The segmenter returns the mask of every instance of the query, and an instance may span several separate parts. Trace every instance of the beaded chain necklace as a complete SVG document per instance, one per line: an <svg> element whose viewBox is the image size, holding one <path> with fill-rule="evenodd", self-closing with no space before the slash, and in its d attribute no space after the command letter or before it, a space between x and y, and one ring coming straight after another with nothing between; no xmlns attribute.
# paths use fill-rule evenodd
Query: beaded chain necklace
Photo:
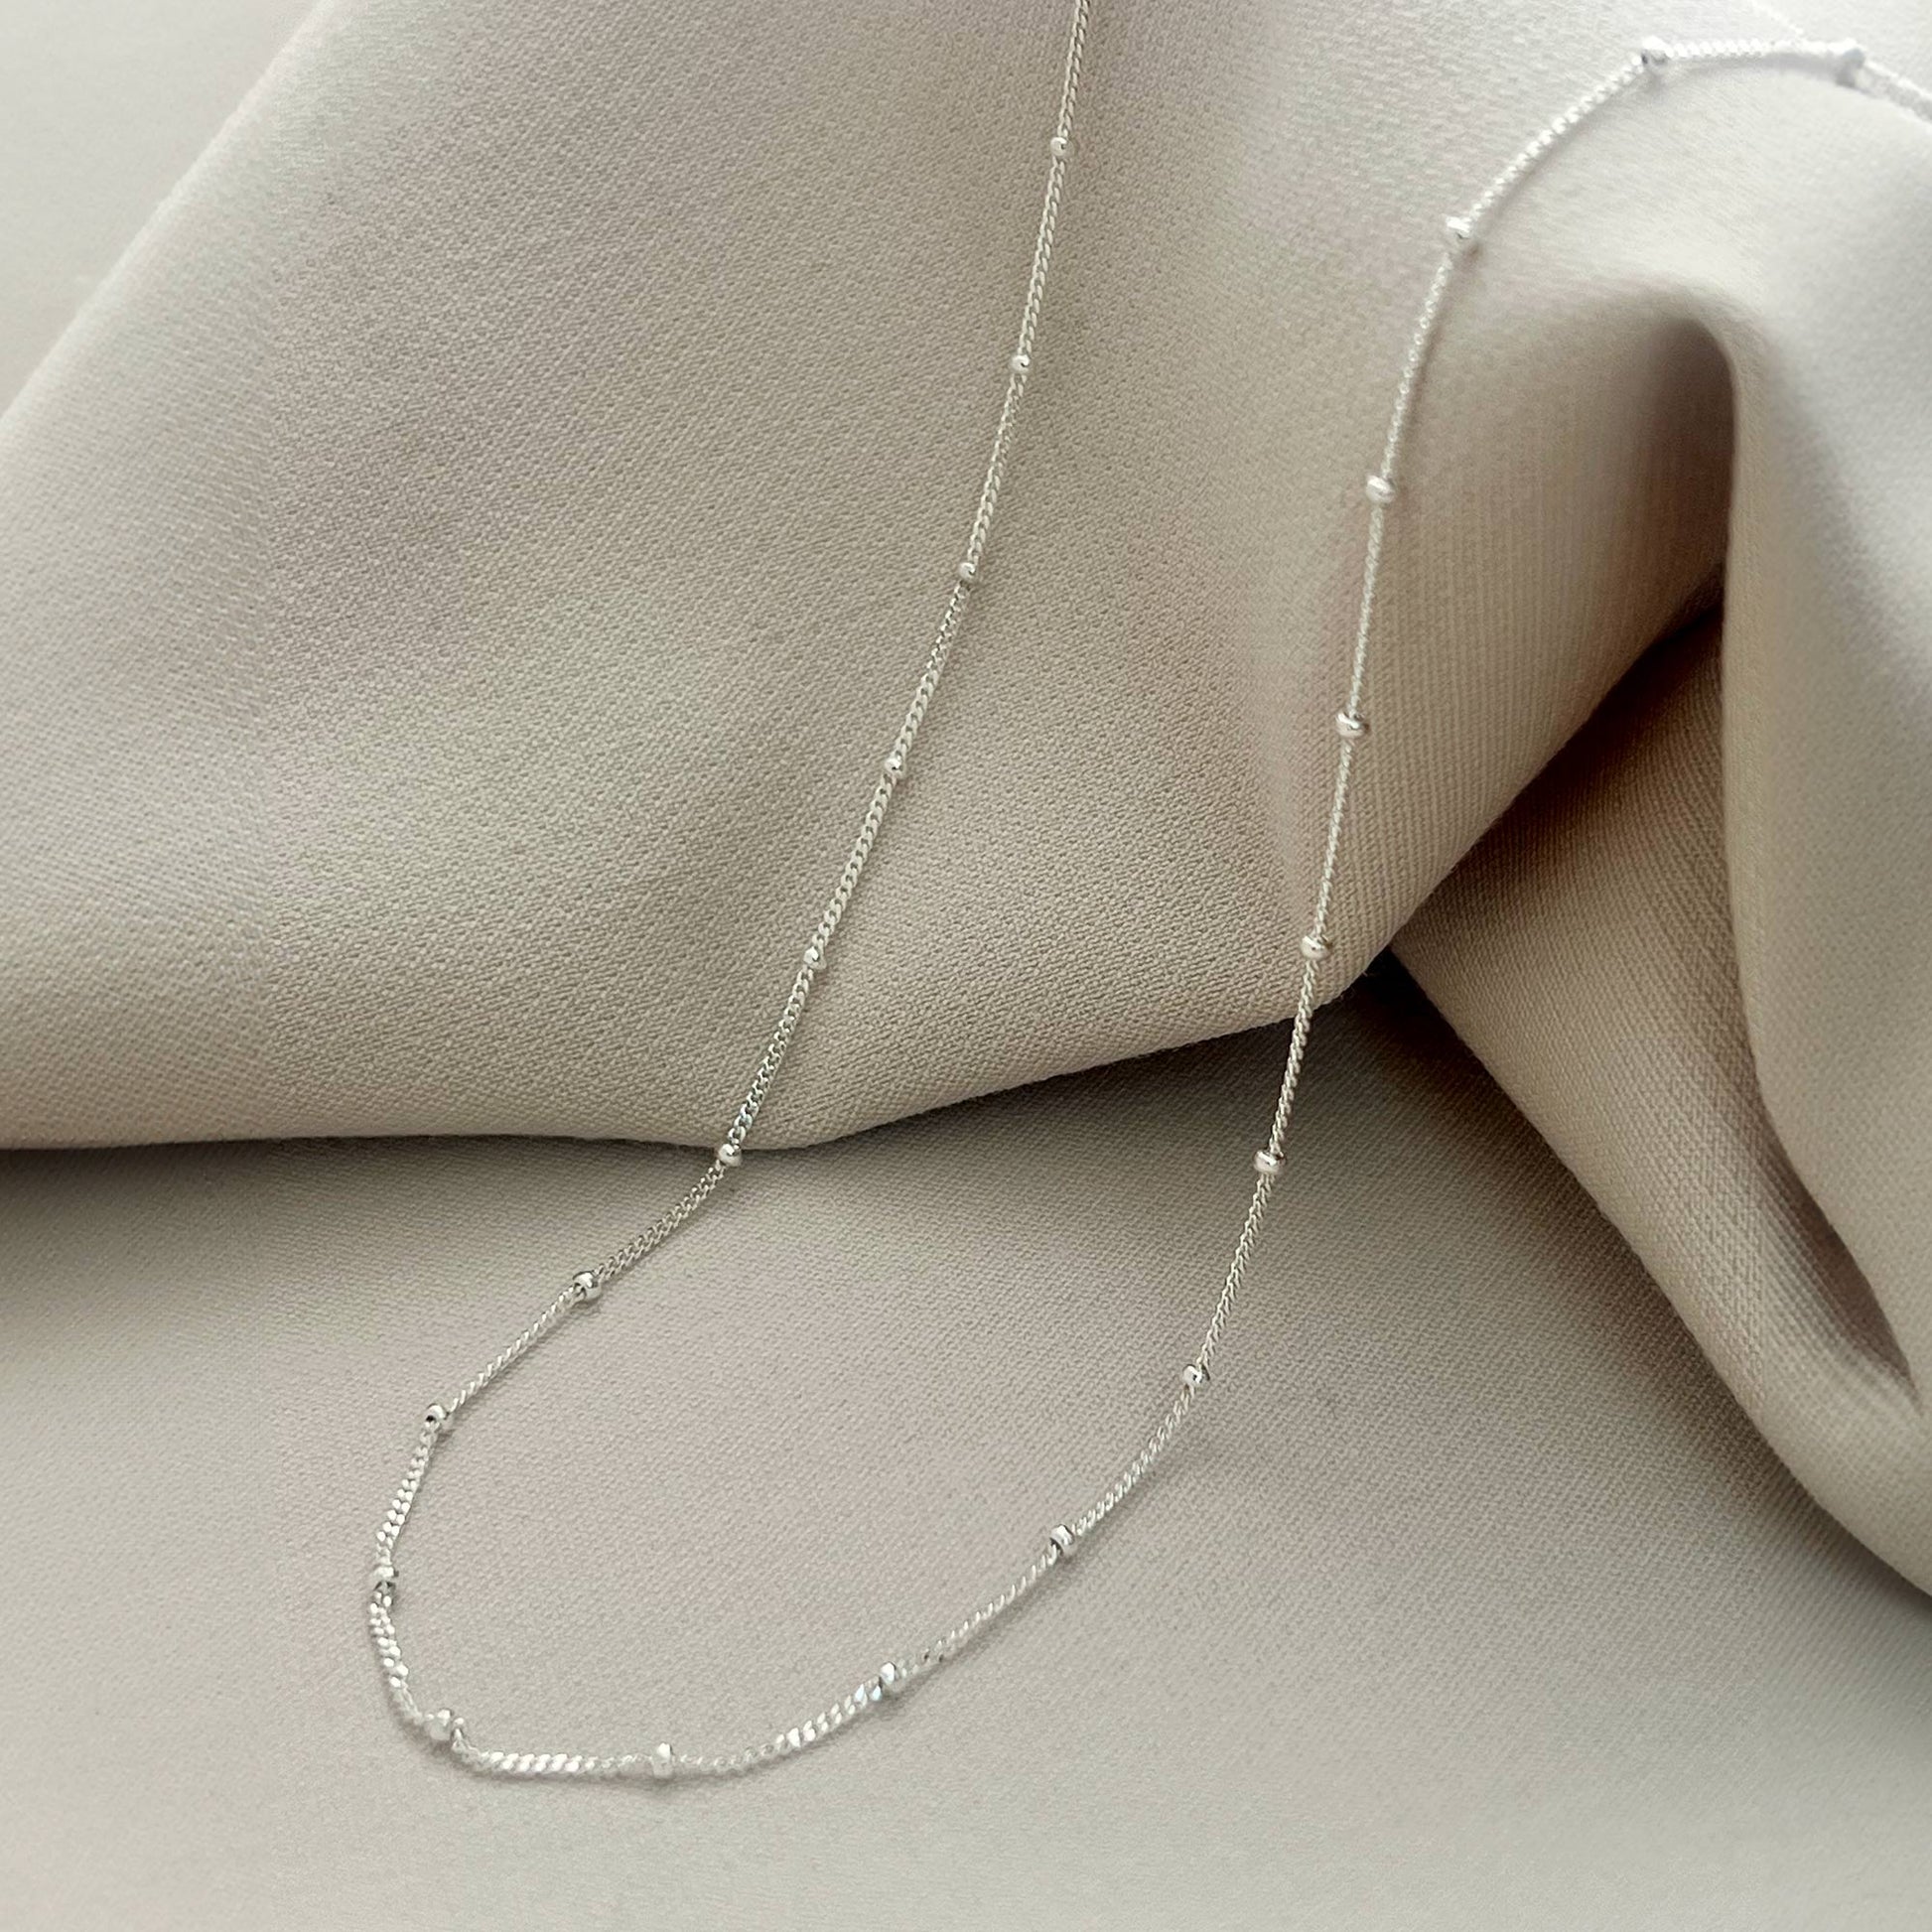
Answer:
<svg viewBox="0 0 1932 1932"><path fill-rule="evenodd" d="M1168 1449L1204 1390L1263 1228L1300 1080L1332 929L1340 844L1356 762L1366 749L1369 654L1386 529L1401 512L1402 459L1426 365L1458 274L1515 191L1565 142L1623 95L1681 69L1781 67L1822 75L1932 119L1932 94L1869 59L1858 45L1804 40L1647 41L1536 133L1468 206L1443 221L1443 247L1403 360L1380 456L1363 486L1366 528L1356 622L1344 698L1333 719L1336 747L1331 799L1311 916L1299 944L1302 965L1285 1070L1265 1142L1252 1154L1253 1192L1200 1343L1141 1448L1084 1509L1047 1530L1007 1585L930 1641L897 1652L820 1710L750 1744L716 1755L661 1741L639 1752L524 1751L483 1744L470 1720L421 1701L396 1635L397 1548L437 1452L461 1416L565 1321L598 1306L607 1291L692 1218L735 1171L779 1071L909 762L980 578L1021 406L1028 387L1074 134L1091 0L1076 0L1071 11L1032 263L978 502L922 668L833 891L804 948L778 1018L727 1132L688 1190L644 1230L594 1267L578 1272L498 1354L423 1417L405 1472L379 1528L362 1605L384 1683L401 1722L473 1771L491 1776L589 1779L732 1776L789 1757L834 1735L946 1663L1064 1565L1112 1516Z"/></svg>

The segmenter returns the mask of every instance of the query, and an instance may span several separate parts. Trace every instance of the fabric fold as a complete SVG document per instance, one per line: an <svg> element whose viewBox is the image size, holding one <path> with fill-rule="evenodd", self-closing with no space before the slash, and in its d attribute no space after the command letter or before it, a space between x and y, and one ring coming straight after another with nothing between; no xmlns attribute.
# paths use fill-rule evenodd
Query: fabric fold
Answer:
<svg viewBox="0 0 1932 1932"><path fill-rule="evenodd" d="M1757 1427L1822 1503L1914 1582L1932 1583L1932 1441L1913 1371L1927 1271L1867 1272L1794 1167L1766 1105L1748 1032L1726 872L1718 626L1713 621L1661 646L1402 933L1396 948L1423 988L1629 1241Z"/></svg>
<svg viewBox="0 0 1932 1932"><path fill-rule="evenodd" d="M0 1142L40 1146L304 1135L548 1134L711 1143L750 1070L869 791L946 592L1010 347L1017 236L1031 231L1060 19L1050 8L833 10L594 0L562 21L505 0L341 0L319 10L0 422ZM1927 1199L1932 1199L1932 130L1891 104L1800 71L1675 73L1616 102L1488 224L1426 374L1389 552L1329 992L1391 940L1638 1246L1767 1435L1827 1504L1911 1577L1932 1581L1932 1532L1910 1375L1932 1349ZM961 654L759 1137L794 1144L1278 1019L1291 1005L1316 865L1365 526L1362 488L1447 213L1644 33L1763 33L1751 6L1637 8L1352 19L1252 1L1212 12L1102 10L1024 429ZM1629 704L1462 870L1459 864L1657 638L1715 603L1726 596L1725 699L1688 672L1656 694L1657 744L1605 750ZM1932 72L1925 21L1868 9L1894 66ZM1523 830L1573 783L1560 853ZM1617 803L1625 757L1661 825Z"/></svg>
<svg viewBox="0 0 1932 1932"><path fill-rule="evenodd" d="M449 1131L715 1140L831 884L942 604L999 391L1060 23L1046 11L807 21L788 8L595 3L558 25L504 1L363 0L322 8L0 423L0 864L10 888L0 946L0 1139L25 1144ZM1087 119L997 544L917 766L759 1134L810 1141L994 1089L1271 1021L1290 1007L1313 880L1364 531L1362 492L1442 223L1555 108L1669 18L1546 17L1506 65L1453 30L1370 22L1357 43L1259 1L1225 17L1098 15ZM1709 593L1725 554L1730 395L1713 322L1866 277L1874 302L1915 300L1926 131L1896 109L1801 72L1686 74L1631 94L1532 181L1485 235L1428 373L1384 590L1370 748L1345 852L1331 991L1375 953L1652 640Z"/></svg>

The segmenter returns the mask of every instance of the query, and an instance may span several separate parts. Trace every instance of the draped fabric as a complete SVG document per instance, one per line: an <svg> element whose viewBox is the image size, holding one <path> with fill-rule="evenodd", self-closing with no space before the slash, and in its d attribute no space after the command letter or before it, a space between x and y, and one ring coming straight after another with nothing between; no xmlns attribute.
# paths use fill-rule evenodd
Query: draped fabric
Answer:
<svg viewBox="0 0 1932 1932"><path fill-rule="evenodd" d="M711 1144L743 1091L909 695L965 533L1023 290L1065 17L1035 0L793 7L741 0L323 0L217 131L212 77L140 150L153 209L71 315L70 237L27 234L0 450L0 1143L31 1151L421 1135ZM1932 1582L1932 125L1893 102L1793 69L1667 73L1609 108L1511 200L1459 281L1424 384L1390 537L1325 989L1338 995L1390 946L1500 1092L1470 1113L1585 1229L1613 1228L1775 1455L1829 1513L1912 1585ZM1219 1202L1268 1118L1261 1035L1292 1008L1317 868L1366 529L1362 493L1447 215L1645 34L1777 36L1757 4L1182 8L1101 3L1047 304L999 521L954 666L757 1143L797 1149L1077 1072L1093 1118L1040 1128L1025 1095L851 1146L893 1149L982 1125L972 1173L1021 1189L1059 1134L1132 1136L1164 1078L1231 1081L1243 1110L1188 1100L1226 1138L1224 1165L1175 1128L1172 1185ZM51 1257L36 1205L99 1184L115 1324L141 1323L140 1189L172 1160L209 1217L259 1198L251 1150L21 1157L7 1289L31 1300ZM452 1153L395 1149L330 1168L386 1228L280 1280L321 1330L345 1281L422 1267L394 1175L441 1173ZM1390 1131L1363 1130L1379 1184L1353 1203L1360 1265L1425 1298L1439 1275ZM803 1189L804 1226L747 1207L767 1254L853 1226L855 1270L912 1264L920 1224L851 1209L864 1177ZM1341 1015L1330 1091L1399 1116L1423 1035ZM1901 0L1800 22L1932 77L1932 20ZM642 1223L681 1168L651 1155L635 1201L512 1257L564 1273ZM952 1296L1022 1315L1000 1247L964 1239ZM1504 1270L1507 1216L1444 1206L1465 1268ZM1170 1306L1205 1309L1239 1216L1232 1192ZM1273 1230L1261 1265L1286 1297L1317 1238L1311 1210ZM1052 1199L1068 1254L1103 1252L1104 1192ZM851 1150L750 1163L759 1172L864 1175ZM1343 1183L1317 1109L1288 1157ZM79 229L104 249L121 206L102 189ZM380 1353L378 1316L358 1304L345 1330ZM1097 1272L1079 1312L1104 1326L1112 1290ZM292 8L246 15L264 45Z"/></svg>

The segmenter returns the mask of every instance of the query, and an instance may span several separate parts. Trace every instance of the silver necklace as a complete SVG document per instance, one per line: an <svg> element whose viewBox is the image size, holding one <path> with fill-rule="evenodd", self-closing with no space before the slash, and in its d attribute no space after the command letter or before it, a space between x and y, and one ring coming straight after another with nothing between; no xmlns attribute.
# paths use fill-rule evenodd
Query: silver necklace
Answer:
<svg viewBox="0 0 1932 1932"><path fill-rule="evenodd" d="M935 636L830 899L805 946L782 1010L731 1124L700 1176L657 1220L597 1266L577 1274L497 1355L423 1417L410 1459L379 1530L364 1598L367 1624L390 1701L403 1723L475 1772L495 1776L597 1779L736 1775L800 1753L920 1682L1031 1593L1107 1522L1165 1452L1203 1392L1264 1223L1306 1055L1322 966L1328 960L1339 849L1355 764L1369 732L1363 703L1386 527L1398 504L1401 461L1424 370L1456 275L1508 198L1556 148L1620 95L1679 69L1782 65L1821 73L1932 118L1932 95L1848 43L1731 40L1676 44L1651 39L1528 141L1466 208L1446 218L1443 250L1423 302L1400 374L1379 464L1365 480L1366 530L1357 619L1345 699L1334 717L1336 770L1311 926L1299 941L1302 967L1285 1070L1265 1143L1251 1156L1255 1176L1249 1206L1199 1346L1140 1450L1081 1512L1050 1528L1008 1584L931 1641L896 1654L822 1709L752 1744L718 1755L661 1742L638 1752L520 1751L483 1745L466 1719L420 1700L396 1636L397 1548L438 1449L461 1416L566 1320L598 1306L605 1292L699 1211L734 1171L768 1096L909 760L979 580L1022 399L1028 386L1069 156L1091 0L1074 0L1033 261L982 488Z"/></svg>

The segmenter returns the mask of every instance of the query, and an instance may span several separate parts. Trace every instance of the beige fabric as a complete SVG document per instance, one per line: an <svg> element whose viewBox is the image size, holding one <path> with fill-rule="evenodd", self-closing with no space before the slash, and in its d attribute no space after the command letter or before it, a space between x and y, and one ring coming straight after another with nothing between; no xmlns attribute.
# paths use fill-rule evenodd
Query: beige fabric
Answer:
<svg viewBox="0 0 1932 1932"><path fill-rule="evenodd" d="M1711 625L1662 647L1403 933L1398 949L1438 1004L1631 1242L1759 1427L1820 1499L1889 1560L1923 1583L1932 1572L1932 1441L1912 1373L1932 1356L1927 1186L1910 1116L1876 1148L1849 1105L1838 1114L1842 1146L1816 1149L1824 1178L1890 1205L1904 1242L1890 1249L1851 1213L1828 1216L1799 1173L1761 1097L1731 937L1743 924L1727 897L1720 749L1721 705L1717 630ZM1926 1014L1900 1013L1891 1063L1911 1062L1926 1035ZM1846 1097L1883 1114L1888 1077L1876 1074ZM1860 1036L1828 1002L1817 1024L1855 1052ZM1796 1118L1833 1117L1835 1078L1823 1081ZM1869 770L1847 746L1845 782L1857 789ZM1801 946L1785 943L1776 966L1802 971ZM1925 1088L1906 1105L1925 1111Z"/></svg>
<svg viewBox="0 0 1932 1932"><path fill-rule="evenodd" d="M456 1142L18 1156L0 1197L0 1534L28 1559L0 1631L0 1921L47 1925L905 1922L1479 1927L1922 1925L1932 1631L1922 1601L1805 1505L1580 1191L1473 1068L1384 988L1324 1026L1287 1200L1205 1430L1104 1553L927 1705L789 1777L719 1794L495 1792L438 1774L385 1726L353 1626L354 1551L392 1474L396 1421L528 1310L532 1281L631 1230L683 1171L650 1150ZM1056 10L328 0L0 419L0 1141L38 1144L424 1131L708 1139L743 1079L897 707L956 544L1023 264ZM1927 1358L1932 715L1928 565L1932 135L1898 114L1796 76L1703 77L1626 104L1538 185L1491 239L1442 348L1415 449L1421 534L1395 547L1338 983L1396 930L1428 989L1651 1269L1767 1441L1823 1502L1908 1577L1932 1581L1925 1441L1911 1379ZM1442 212L1641 31L1762 32L1759 6L1205 9L1102 7L1065 240L995 561L909 789L768 1120L793 1143L1278 1016L1306 903L1361 530L1357 492ZM422 1528L430 1646L503 1721L751 1722L965 1594L1118 1448L1118 1417L1173 1371L1223 1252L1281 1041L1258 1035L768 1160L628 1309L509 1389ZM0 349L23 365L59 324L62 248L89 274L259 58L237 42L72 226L37 225ZM1441 881L1657 634L1712 603L1728 547L1723 706L1706 636L1663 651L1447 887ZM1805 21L1932 75L1923 8L1890 1Z"/></svg>
<svg viewBox="0 0 1932 1932"><path fill-rule="evenodd" d="M387 1718L357 1619L358 1554L426 1391L515 1323L558 1256L623 1233L689 1161L646 1150L447 1142L16 1156L0 1168L0 1275L14 1283L0 1376L6 1547L18 1553L0 1647L0 1880L10 1928L449 1932L461 1926L1299 1928L1359 1932L1918 1932L1932 1888L1932 1622L1921 1599L1804 1500L1585 1194L1450 1039L1391 992L1338 1009L1315 1055L1302 1153L1198 1433L1042 1600L909 1704L779 1774L724 1788L556 1789L479 1785L410 1745ZM1096 1480L1184 1355L1243 1183L1229 1158L1274 1079L1279 1034L1030 1090L819 1150L752 1157L748 1186L525 1369L449 1444L406 1554L405 1607L429 1682L500 1735L729 1735L859 1672L1007 1567L1015 1538Z"/></svg>

